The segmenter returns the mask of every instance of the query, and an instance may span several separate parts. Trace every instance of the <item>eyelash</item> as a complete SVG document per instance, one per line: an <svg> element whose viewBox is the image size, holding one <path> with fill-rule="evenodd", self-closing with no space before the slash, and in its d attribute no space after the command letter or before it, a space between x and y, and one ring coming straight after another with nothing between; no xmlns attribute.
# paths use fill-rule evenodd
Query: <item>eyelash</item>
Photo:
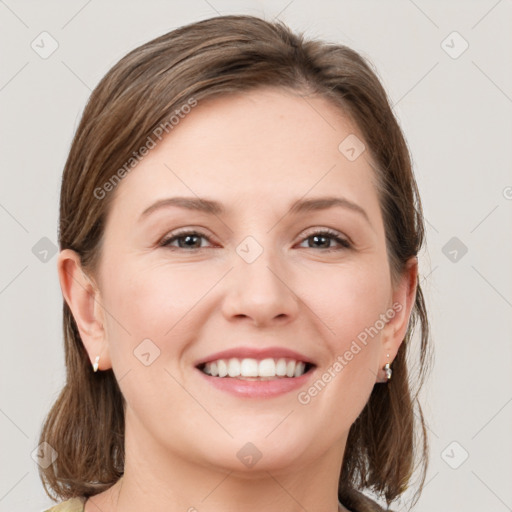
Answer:
<svg viewBox="0 0 512 512"><path fill-rule="evenodd" d="M168 248L172 250L184 250L187 252L195 252L205 248L203 247L191 248L189 251L184 248L170 246L171 243L175 241L190 235L201 237L209 241L210 241L209 237L199 231L192 230L188 231L185 230L172 233L170 237L164 238L159 244L159 246ZM339 243L341 247L335 248L319 249L325 252L335 252L341 250L352 248L352 244L347 240L341 237L339 233L333 230L326 228L312 233L301 240L304 241L315 236L322 236L329 237L333 240Z"/></svg>

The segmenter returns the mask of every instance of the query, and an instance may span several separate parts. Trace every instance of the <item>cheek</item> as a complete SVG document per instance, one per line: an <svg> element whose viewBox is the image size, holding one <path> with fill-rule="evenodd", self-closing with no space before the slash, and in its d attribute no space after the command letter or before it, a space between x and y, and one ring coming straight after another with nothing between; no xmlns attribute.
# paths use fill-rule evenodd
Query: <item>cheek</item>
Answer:
<svg viewBox="0 0 512 512"><path fill-rule="evenodd" d="M155 407L169 407L170 417L161 420L167 425L172 423L172 415L190 412L190 398L175 381L172 376L182 381L183 377L176 365L181 361L191 338L198 326L197 311L194 307L212 286L211 281L191 271L170 270L163 267L145 265L143 269L119 265L113 268L106 283L105 305L108 311L108 341L112 367L121 390L128 404L140 418L154 413Z"/></svg>
<svg viewBox="0 0 512 512"><path fill-rule="evenodd" d="M388 274L384 266L377 263L375 265L357 266L329 270L324 273L317 273L314 280L315 286L305 283L303 285L305 292L302 297L306 303L318 316L324 324L324 330L331 335L325 337L338 349L342 350L354 339L376 324L379 332L382 328L380 316L386 312L391 294L391 287ZM364 339L364 334L359 337Z"/></svg>
<svg viewBox="0 0 512 512"><path fill-rule="evenodd" d="M221 287L209 293L226 270L203 265L171 268L165 264L137 266L112 265L105 284L105 306L108 311L108 333L112 364L122 392L129 406L143 423L159 409L158 423L151 427L165 444L169 438L182 439L186 432L194 432L195 425L204 412L165 370L169 370L181 382L182 376L172 362L181 360L190 341L198 338L203 325L207 325L209 319L219 317L219 304L229 291ZM385 267L377 262L346 266L321 265L317 262L308 269L290 273L288 293L298 295L298 310L289 327L297 332L308 332L312 343L318 343L324 356L318 378L330 372L335 375L324 385L315 385L292 398L297 411L293 421L283 422L279 428L283 439L295 439L298 421L305 435L318 431L319 423L338 426L330 429L314 445L331 443L342 432L347 431L364 406L375 382L375 375L368 370L376 365L378 337L368 337L367 345L359 343L359 350L352 344L366 328L371 327L385 310L389 291ZM246 420L237 412L229 417L229 410L223 420L236 432L246 432ZM147 339L152 340L161 352L148 367L144 363L144 354L154 357L156 350L151 344L141 345ZM268 427L263 423L262 430L268 433ZM277 420L272 417L270 421L274 426Z"/></svg>
<svg viewBox="0 0 512 512"><path fill-rule="evenodd" d="M127 265L123 268L119 267L112 276L110 293L107 298L112 307L130 328L136 333L147 337L154 336L161 339L169 332L179 328L177 322L191 311L193 307L208 290L211 286L212 277L210 271L210 279L205 279L205 272L201 273L195 271L190 267L184 270L177 267L171 269L163 265L146 265L137 267Z"/></svg>
<svg viewBox="0 0 512 512"><path fill-rule="evenodd" d="M207 294L223 272L204 265L168 268L165 264L138 266L126 264L113 266L105 286L105 305L109 314L109 328L111 339L116 341L112 349L123 347L118 355L131 354L143 340L149 339L174 357L178 355L181 348L180 340L184 340L197 326L199 316L206 322L210 306ZM299 313L304 319L296 318L295 322L316 324L316 328L327 344L331 356L346 352L353 339L364 339L364 333L378 322L380 315L385 312L389 297L389 277L384 265L377 261L369 261L364 264L346 266L322 265L317 264L308 271L297 272L291 279L291 288L301 302Z"/></svg>
<svg viewBox="0 0 512 512"><path fill-rule="evenodd" d="M389 287L386 283L386 273L374 271L370 268L362 269L351 268L349 272L333 272L328 282L330 286L322 293L317 289L313 295L309 294L309 305L322 320L322 340L329 356L322 363L314 380L296 395L299 406L297 417L302 419L301 427L313 433L318 427L317 418L322 418L323 425L331 425L323 433L320 441L327 449L344 432L348 431L367 403L376 381L376 375L380 353L380 315L386 312ZM294 425L286 425L292 438Z"/></svg>
<svg viewBox="0 0 512 512"><path fill-rule="evenodd" d="M192 312L194 306L212 285L193 272L177 271L170 272L163 269L147 267L139 268L118 265L114 267L105 285L105 306L108 312L108 334L112 363L117 370L124 373L130 369L140 370L139 359L152 360L161 364L165 357L179 358L187 332L191 329L194 316Z"/></svg>
<svg viewBox="0 0 512 512"><path fill-rule="evenodd" d="M310 288L307 294L307 304L320 318L323 326L322 330L330 358L324 362L318 376L321 381L303 395L303 403L316 402L315 407L323 408L335 402L340 408L326 410L321 413L332 417L333 421L352 422L362 409L367 401L375 382L380 356L380 339L390 299L391 285L386 267L377 263L373 265L347 268L329 272L329 279L323 279L320 275L317 283L325 282L329 286Z"/></svg>

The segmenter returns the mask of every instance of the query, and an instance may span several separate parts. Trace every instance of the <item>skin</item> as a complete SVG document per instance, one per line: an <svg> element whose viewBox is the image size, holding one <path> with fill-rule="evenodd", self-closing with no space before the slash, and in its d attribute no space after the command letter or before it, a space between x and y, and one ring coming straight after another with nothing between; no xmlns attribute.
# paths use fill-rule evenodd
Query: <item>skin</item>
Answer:
<svg viewBox="0 0 512 512"><path fill-rule="evenodd" d="M337 148L349 133L363 139L358 130L323 97L304 97L277 89L264 89L241 95L218 98L200 104L120 182L106 226L100 266L95 277L83 274L76 253L66 249L59 254L58 269L62 292L73 313L92 364L100 354L99 372L112 367L127 403L125 475L112 488L87 500L85 512L124 510L235 512L242 508L248 512L336 511L338 481L349 428L365 405L375 384L384 381L383 366L394 359L405 334L416 292L417 262L413 257L395 286L392 282L385 243L385 231L367 152L350 162ZM316 374L319 378L366 328L373 325L396 302L403 307L308 404L298 403L296 390L273 398L240 398L211 387L194 368L194 362L215 352L241 345L287 347L307 355L317 363ZM228 210L220 216L172 207L159 209L139 221L142 212L155 201L172 196L203 197L221 202ZM370 221L352 209L339 207L287 216L291 203L299 199L333 195L348 199L363 208ZM207 238L196 238L190 250L182 238L166 248L158 245L165 236L183 227L202 231ZM134 356L134 349L148 337L160 350L159 356L147 367ZM263 253L249 265L235 250L248 235L261 245ZM236 454L249 441L263 454L252 468L242 464ZM353 242L347 249L331 238L314 242L312 234L329 227Z"/></svg>

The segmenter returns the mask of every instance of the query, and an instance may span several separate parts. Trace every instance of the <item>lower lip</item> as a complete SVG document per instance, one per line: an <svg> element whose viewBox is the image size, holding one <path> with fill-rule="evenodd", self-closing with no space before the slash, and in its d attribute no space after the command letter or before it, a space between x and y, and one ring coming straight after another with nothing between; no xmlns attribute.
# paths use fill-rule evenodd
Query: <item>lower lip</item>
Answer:
<svg viewBox="0 0 512 512"><path fill-rule="evenodd" d="M218 389L232 394L239 397L260 398L269 398L284 394L295 390L301 387L310 379L316 368L312 368L306 373L299 377L295 377L291 378L287 377L261 381L245 380L228 377L216 377L210 376L198 369L197 370L207 382Z"/></svg>

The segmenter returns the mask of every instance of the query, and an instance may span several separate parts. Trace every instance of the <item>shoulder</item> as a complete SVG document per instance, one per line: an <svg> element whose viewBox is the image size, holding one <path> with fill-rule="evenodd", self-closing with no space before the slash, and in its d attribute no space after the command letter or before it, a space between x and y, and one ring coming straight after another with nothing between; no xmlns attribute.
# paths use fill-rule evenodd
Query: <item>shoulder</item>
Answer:
<svg viewBox="0 0 512 512"><path fill-rule="evenodd" d="M84 508L85 498L80 498L72 498L62 502L50 508L45 510L44 512L83 512Z"/></svg>

